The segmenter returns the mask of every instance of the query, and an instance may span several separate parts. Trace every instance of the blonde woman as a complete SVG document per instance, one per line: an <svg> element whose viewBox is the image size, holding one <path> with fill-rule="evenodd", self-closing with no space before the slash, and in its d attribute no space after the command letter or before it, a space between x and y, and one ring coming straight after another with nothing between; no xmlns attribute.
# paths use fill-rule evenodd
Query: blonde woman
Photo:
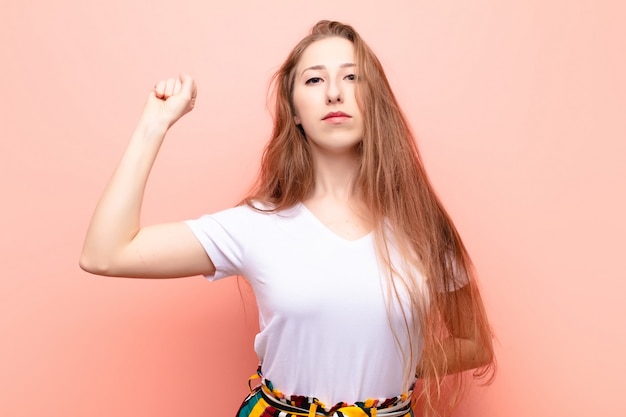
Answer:
<svg viewBox="0 0 626 417"><path fill-rule="evenodd" d="M475 369L474 376L491 377L494 359L491 334L470 258L452 222L431 187L413 137L376 56L350 25L322 20L295 47L274 77L276 105L273 131L263 155L258 181L247 199L238 206L194 220L140 227L140 208L149 173L168 129L195 106L196 85L188 75L159 82L150 94L138 126L93 215L80 261L83 270L109 276L160 278L205 275L210 281L236 275L244 276L253 288L259 308L260 328L254 344L259 358L258 381L240 408L237 416L413 416L412 399L420 399L419 415L434 415L448 411L457 403L464 388L460 371ZM444 376L450 375L451 389L442 390Z"/></svg>

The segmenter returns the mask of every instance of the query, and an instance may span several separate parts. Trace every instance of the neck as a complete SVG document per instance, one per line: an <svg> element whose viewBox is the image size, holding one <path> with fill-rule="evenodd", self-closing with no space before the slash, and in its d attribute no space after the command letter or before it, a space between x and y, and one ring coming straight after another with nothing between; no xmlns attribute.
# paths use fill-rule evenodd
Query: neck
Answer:
<svg viewBox="0 0 626 417"><path fill-rule="evenodd" d="M315 186L310 198L316 198L331 197L341 199L350 200L355 197L355 192L353 186L353 182L356 176L359 164L357 155L354 151L343 153L318 152L314 152L315 172Z"/></svg>

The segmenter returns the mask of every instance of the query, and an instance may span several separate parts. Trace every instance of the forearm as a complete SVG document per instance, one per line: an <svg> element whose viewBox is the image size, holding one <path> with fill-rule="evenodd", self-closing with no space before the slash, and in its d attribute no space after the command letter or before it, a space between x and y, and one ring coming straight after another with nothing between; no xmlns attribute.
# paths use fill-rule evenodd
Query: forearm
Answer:
<svg viewBox="0 0 626 417"><path fill-rule="evenodd" d="M121 249L130 243L139 230L141 206L147 181L152 167L167 131L167 125L142 117L136 128L120 161L105 189L93 214L87 233L80 262L82 267L86 269L104 272L108 269Z"/></svg>
<svg viewBox="0 0 626 417"><path fill-rule="evenodd" d="M445 370L447 374L459 373L464 371L481 367L489 364L492 360L489 351L474 340L450 337L443 340L441 347L432 358L434 367L440 370ZM418 375L423 367L422 362L418 367Z"/></svg>

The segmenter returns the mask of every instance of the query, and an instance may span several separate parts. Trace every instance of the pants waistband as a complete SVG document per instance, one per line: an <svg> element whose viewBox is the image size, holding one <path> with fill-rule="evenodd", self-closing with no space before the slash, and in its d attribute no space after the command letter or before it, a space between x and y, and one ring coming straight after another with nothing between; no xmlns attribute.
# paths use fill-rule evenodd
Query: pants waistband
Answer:
<svg viewBox="0 0 626 417"><path fill-rule="evenodd" d="M394 405L381 408L375 407L362 407L355 405L341 407L328 413L322 409L318 408L316 403L308 404L309 408L302 408L287 404L279 400L265 384L261 384L261 395L267 403L279 411L287 413L310 417L316 416L335 417L401 417L410 413L411 407L411 401L410 397L403 401Z"/></svg>

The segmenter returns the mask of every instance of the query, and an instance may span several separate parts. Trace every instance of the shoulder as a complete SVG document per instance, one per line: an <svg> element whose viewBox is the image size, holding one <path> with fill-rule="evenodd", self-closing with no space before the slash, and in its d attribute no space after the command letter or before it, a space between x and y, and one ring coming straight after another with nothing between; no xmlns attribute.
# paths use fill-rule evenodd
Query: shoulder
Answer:
<svg viewBox="0 0 626 417"><path fill-rule="evenodd" d="M270 221L270 219L291 217L296 216L300 210L298 204L289 208L278 210L272 204L259 201L250 201L252 202L242 204L210 214L206 214L197 219L197 221L208 221L220 223L235 223L239 225L243 225L258 222Z"/></svg>

